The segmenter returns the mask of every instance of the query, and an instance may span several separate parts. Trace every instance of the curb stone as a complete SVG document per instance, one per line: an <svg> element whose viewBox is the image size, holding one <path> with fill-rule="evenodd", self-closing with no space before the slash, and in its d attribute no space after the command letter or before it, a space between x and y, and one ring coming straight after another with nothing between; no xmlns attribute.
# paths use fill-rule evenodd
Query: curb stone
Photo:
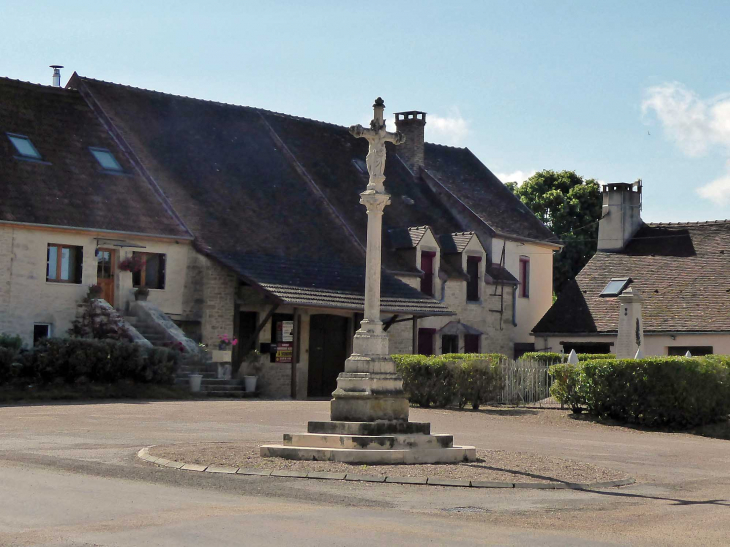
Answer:
<svg viewBox="0 0 730 547"><path fill-rule="evenodd" d="M212 465L207 467L206 472L211 473L233 474L237 473L239 468L226 466L220 466Z"/></svg>
<svg viewBox="0 0 730 547"><path fill-rule="evenodd" d="M275 470L270 472L270 476L277 477L303 478L307 478L308 474L307 472L303 472L290 470Z"/></svg>
<svg viewBox="0 0 730 547"><path fill-rule="evenodd" d="M207 472L213 474L233 474L255 476L265 476L330 480L342 480L356 482L370 482L396 484L429 485L433 486L483 488L509 488L555 490L561 489L586 490L626 486L635 484L636 480L632 478L592 483L571 483L567 482L545 483L520 483L464 480L435 477L393 477L325 472L302 472L287 470L271 470L248 468L239 468L224 466L190 464L156 457L149 454L149 450L158 445L151 445L138 451L137 456L142 460L162 466L187 471Z"/></svg>

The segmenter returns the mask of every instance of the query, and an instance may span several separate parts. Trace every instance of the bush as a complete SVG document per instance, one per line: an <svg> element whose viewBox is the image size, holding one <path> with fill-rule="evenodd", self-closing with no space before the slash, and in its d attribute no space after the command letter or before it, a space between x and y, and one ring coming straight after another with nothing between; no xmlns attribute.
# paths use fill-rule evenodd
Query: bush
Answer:
<svg viewBox="0 0 730 547"><path fill-rule="evenodd" d="M128 381L141 383L172 384L177 366L177 352L162 348L154 348L146 349L132 343L110 340L49 338L43 340L33 349L13 356L19 363L13 366L11 374L6 363L10 358L6 355L7 350L0 347L0 384L16 378L27 383L46 385L61 382L68 384L103 383L111 384L121 381Z"/></svg>
<svg viewBox="0 0 730 547"><path fill-rule="evenodd" d="M19 352L22 347L22 341L21 337L16 335L0 334L0 348L4 348Z"/></svg>
<svg viewBox="0 0 730 547"><path fill-rule="evenodd" d="M550 366L549 373L553 378L553 382L549 389L551 394L559 403L569 405L574 414L578 414L582 412L585 401L578 389L581 367L581 365L573 365L565 363Z"/></svg>
<svg viewBox="0 0 730 547"><path fill-rule="evenodd" d="M499 359L495 359L485 355L483 359L470 359L460 361L454 364L454 375L456 386L456 393L460 409L464 407L467 403L471 404L473 409L478 409L482 403L496 400L502 389L503 383L502 370Z"/></svg>
<svg viewBox="0 0 730 547"><path fill-rule="evenodd" d="M521 359L535 361L547 365L552 365L564 362L568 357L563 354L554 352L528 352L522 355Z"/></svg>
<svg viewBox="0 0 730 547"><path fill-rule="evenodd" d="M586 354L580 353L576 355L578 356L579 361L596 360L612 359L616 359L616 355L610 353L604 354Z"/></svg>
<svg viewBox="0 0 730 547"><path fill-rule="evenodd" d="M475 408L495 397L502 388L502 376L499 361L505 357L500 354L447 354L438 356L408 355L393 355L396 366L404 381L404 389L411 403L424 407L433 406L441 408L456 403L462 408L469 403Z"/></svg>
<svg viewBox="0 0 730 547"><path fill-rule="evenodd" d="M404 389L411 403L424 407L428 407L432 404L438 407L443 407L453 402L456 396L456 389L452 367L448 367L448 361L440 356L406 355L394 355L393 358L396 363L397 371L402 375L404 383Z"/></svg>
<svg viewBox="0 0 730 547"><path fill-rule="evenodd" d="M641 359L610 360L602 359L587 361L575 367L555 366L550 369L555 381L551 390L560 401L585 407L595 416L652 427L690 427L726 419L730 413L730 358L723 356L710 356L702 358L656 357Z"/></svg>

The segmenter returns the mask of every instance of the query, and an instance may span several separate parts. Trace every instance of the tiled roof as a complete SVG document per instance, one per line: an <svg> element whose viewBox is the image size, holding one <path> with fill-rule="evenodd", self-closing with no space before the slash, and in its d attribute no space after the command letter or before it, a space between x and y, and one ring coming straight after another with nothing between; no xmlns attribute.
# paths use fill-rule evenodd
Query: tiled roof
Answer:
<svg viewBox="0 0 730 547"><path fill-rule="evenodd" d="M642 312L645 330L649 332L730 332L730 220L694 223L644 224L621 253L598 252L578 275L575 282L569 285L532 331L536 333L574 333L617 332L619 305L617 298L603 298L598 296L611 278L630 277L643 296Z"/></svg>
<svg viewBox="0 0 730 547"><path fill-rule="evenodd" d="M218 258L225 264L244 277L262 287L282 302L293 305L343 309L360 310L364 309L365 268L362 264L343 264L334 259L326 262L316 261L301 258L293 259L277 256L230 254ZM384 272L381 283L381 309L385 312L421 315L453 315L447 307L387 273Z"/></svg>
<svg viewBox="0 0 730 547"><path fill-rule="evenodd" d="M443 253L459 253L463 252L471 240L475 236L474 232L460 232L440 235L438 241Z"/></svg>
<svg viewBox="0 0 730 547"><path fill-rule="evenodd" d="M491 284L501 282L509 284L519 284L518 279L511 274L506 268L497 263L487 262L485 269L485 282Z"/></svg>
<svg viewBox="0 0 730 547"><path fill-rule="evenodd" d="M99 119L77 91L33 84L0 78L0 221L146 234L189 239L190 235L170 213L145 180L141 178ZM17 153L5 132L27 136L42 156L43 162L15 159ZM106 148L111 152L124 170L123 175L104 172L88 147Z"/></svg>
<svg viewBox="0 0 730 547"><path fill-rule="evenodd" d="M425 148L425 169L447 190L455 196L496 233L501 235L554 243L558 243L557 237L485 166L467 149L456 148L426 143Z"/></svg>
<svg viewBox="0 0 730 547"><path fill-rule="evenodd" d="M396 249L404 249L415 248L420 242L425 234L430 228L429 226L417 226L415 227L393 228L388 231L391 248Z"/></svg>
<svg viewBox="0 0 730 547"><path fill-rule="evenodd" d="M485 333L476 328L466 324L459 321L449 321L447 324L440 328L437 332L443 335L462 335L466 334L471 335L481 335Z"/></svg>
<svg viewBox="0 0 730 547"><path fill-rule="evenodd" d="M364 270L364 251L367 229L367 214L356 196L366 188L367 176L358 165L367 154L368 142L352 137L344 127L249 107L235 106L160 93L74 76L69 83L97 104L164 193L171 205L195 235L199 248L220 259L231 256L245 256L249 263L257 256L265 264L272 255L286 261L306 257L321 266L336 261ZM387 144L386 187L392 202L383 216L384 233L410 227L430 226L434 233L450 233L484 228L480 219L467 220L447 207L443 199L406 167L395 154L395 146ZM383 266L388 271L416 274L420 273L392 241L383 247ZM479 210L486 216L492 203L499 203L499 217L507 215L506 208L521 209L521 202L509 193L498 200L485 200ZM346 286L335 283L331 275L323 275L330 285L319 289L353 294L362 289L354 283ZM463 150L438 151L439 166L463 161ZM471 192L472 178L465 184L458 177L450 185L457 191ZM407 231L412 243L426 232ZM263 278L256 280L261 287L278 285ZM318 302L336 301L332 295L319 298ZM454 173L466 180L461 169L453 166ZM473 177L488 179L488 169ZM470 166L480 163L468 152ZM405 299L417 298L412 292Z"/></svg>

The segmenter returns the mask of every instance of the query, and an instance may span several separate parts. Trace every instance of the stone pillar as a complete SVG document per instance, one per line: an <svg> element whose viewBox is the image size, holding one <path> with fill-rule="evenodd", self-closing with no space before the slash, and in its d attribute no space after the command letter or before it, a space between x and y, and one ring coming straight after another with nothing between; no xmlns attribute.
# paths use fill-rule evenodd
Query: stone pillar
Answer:
<svg viewBox="0 0 730 547"><path fill-rule="evenodd" d="M616 352L617 358L628 359L636 357L638 349L643 346L644 337L643 332L642 305L643 298L636 287L628 287L618 298L620 302L620 306Z"/></svg>
<svg viewBox="0 0 730 547"><path fill-rule="evenodd" d="M386 131L383 117L384 103L379 97L373 106L375 115L368 130L360 126L351 126L350 131L353 136L366 138L370 143L367 159L369 181L366 191L360 194L360 203L366 206L368 221L366 258L364 318L353 339L353 352L345 364L345 371L339 375L331 404L331 421L363 422L386 421L408 421L409 404L402 387L403 380L396 372L395 365L388 352L388 334L384 332L380 314L381 263L382 259L382 224L384 208L390 203L390 197L384 189L385 142L400 144L405 141L400 133L391 134Z"/></svg>

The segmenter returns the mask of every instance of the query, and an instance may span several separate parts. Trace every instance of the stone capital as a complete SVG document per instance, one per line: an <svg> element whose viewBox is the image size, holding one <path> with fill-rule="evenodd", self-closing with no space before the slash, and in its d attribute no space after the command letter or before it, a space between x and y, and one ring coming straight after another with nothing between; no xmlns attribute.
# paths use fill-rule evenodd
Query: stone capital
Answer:
<svg viewBox="0 0 730 547"><path fill-rule="evenodd" d="M625 304L638 302L642 302L644 299L640 292L638 288L634 287L630 287L623 291L618 297L619 301Z"/></svg>
<svg viewBox="0 0 730 547"><path fill-rule="evenodd" d="M383 213L385 207L391 203L389 194L373 191L375 190L368 190L360 194L361 198L360 203L366 206L368 214L373 213Z"/></svg>

